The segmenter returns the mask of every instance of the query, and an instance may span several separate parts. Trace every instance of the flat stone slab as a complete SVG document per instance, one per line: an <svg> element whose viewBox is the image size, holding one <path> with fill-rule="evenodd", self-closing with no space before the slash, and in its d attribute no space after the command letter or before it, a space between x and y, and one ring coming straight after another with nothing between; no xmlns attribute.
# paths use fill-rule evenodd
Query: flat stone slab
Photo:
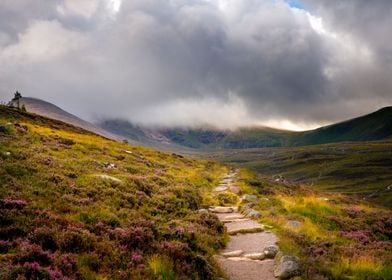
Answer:
<svg viewBox="0 0 392 280"><path fill-rule="evenodd" d="M230 191L234 193L234 194L238 194L241 190L242 189L238 186L233 186L233 185L229 187Z"/></svg>
<svg viewBox="0 0 392 280"><path fill-rule="evenodd" d="M224 223L226 224L226 223L241 222L253 220L250 218L240 218L238 219L225 219L220 221Z"/></svg>
<svg viewBox="0 0 392 280"><path fill-rule="evenodd" d="M222 256L227 257L225 258L237 257L241 256L243 253L243 251L241 250L236 250L234 251L222 253Z"/></svg>
<svg viewBox="0 0 392 280"><path fill-rule="evenodd" d="M213 189L213 192L222 192L228 190L228 186L221 185Z"/></svg>
<svg viewBox="0 0 392 280"><path fill-rule="evenodd" d="M233 235L240 233L253 233L260 232L264 229L262 225L252 220L244 220L242 221L232 222L226 224L228 234Z"/></svg>
<svg viewBox="0 0 392 280"><path fill-rule="evenodd" d="M278 239L275 234L271 233L261 232L260 233L246 234L231 236L229 242L227 246L223 252L227 252L239 250L243 250L245 255L246 254L259 253L263 251L267 246L274 245L277 243Z"/></svg>
<svg viewBox="0 0 392 280"><path fill-rule="evenodd" d="M263 253L251 253L249 254L242 255L244 256L242 257L247 258L253 260L261 260L265 259L265 254Z"/></svg>
<svg viewBox="0 0 392 280"><path fill-rule="evenodd" d="M232 213L236 211L237 211L237 207L227 207L221 206L217 206L215 207L210 207L209 210L210 211L213 213Z"/></svg>
<svg viewBox="0 0 392 280"><path fill-rule="evenodd" d="M246 218L243 214L239 213L218 213L215 215L219 218L218 219L222 221L228 219L237 219Z"/></svg>
<svg viewBox="0 0 392 280"><path fill-rule="evenodd" d="M220 256L216 258L216 259L228 278L228 279L233 280L275 280L274 274L274 270L275 262L271 260L256 261L245 258L230 258L228 259Z"/></svg>

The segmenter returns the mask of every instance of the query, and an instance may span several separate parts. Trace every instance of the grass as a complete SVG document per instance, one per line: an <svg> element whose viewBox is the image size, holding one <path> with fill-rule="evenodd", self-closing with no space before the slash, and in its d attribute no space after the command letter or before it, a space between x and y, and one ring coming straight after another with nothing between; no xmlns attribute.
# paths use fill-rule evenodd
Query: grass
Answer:
<svg viewBox="0 0 392 280"><path fill-rule="evenodd" d="M300 256L303 266L302 279L317 279L324 276L328 279L378 279L383 280L392 279L392 223L390 210L376 207L368 203L359 201L341 194L322 192L311 190L307 187L287 182L276 182L271 177L258 175L249 171L241 171L240 176L240 181L247 186L250 191L258 190L259 200L255 208L262 213L261 223L272 226L274 231L280 237L279 246L284 253ZM300 222L297 227L291 226L290 221Z"/></svg>
<svg viewBox="0 0 392 280"><path fill-rule="evenodd" d="M0 106L0 125L6 125L7 129L0 132L0 279L28 278L38 279L120 279L212 279L219 275L211 255L223 247L226 239L222 224L212 215L200 215L197 210L208 204L208 195L212 187L216 186L227 169L214 162L188 159L175 155L115 142L61 122ZM103 174L118 180L101 178L97 176Z"/></svg>
<svg viewBox="0 0 392 280"><path fill-rule="evenodd" d="M250 168L258 173L270 176L282 176L290 181L305 185L316 190L340 193L348 195L390 208L392 208L392 188L388 188L392 183L392 160L392 141L375 141L374 142L344 143L288 148L273 148L212 152L205 156L217 159L227 163L242 167Z"/></svg>

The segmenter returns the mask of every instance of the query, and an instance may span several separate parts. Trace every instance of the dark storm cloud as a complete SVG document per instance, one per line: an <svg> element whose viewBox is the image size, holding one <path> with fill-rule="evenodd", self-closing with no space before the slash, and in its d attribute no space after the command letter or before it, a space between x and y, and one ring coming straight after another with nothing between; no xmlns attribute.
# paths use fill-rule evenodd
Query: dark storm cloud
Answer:
<svg viewBox="0 0 392 280"><path fill-rule="evenodd" d="M339 21L341 11L311 0L305 4L309 11L293 8L284 1L258 0L175 0L171 1L141 0L125 1L113 0L21 1L2 1L0 8L0 92L3 96L17 89L28 95L46 99L84 117L123 117L145 123L193 125L208 123L227 127L255 123L277 123L283 119L302 124L328 122L370 111L391 101L390 66L387 59L390 48L381 35L392 31L385 10L373 8L370 14L361 18L345 16L345 21ZM345 1L348 15L362 12L355 3L366 1ZM369 30L363 31L359 26L366 20ZM379 18L382 26L375 32ZM384 7L391 6L385 0Z"/></svg>

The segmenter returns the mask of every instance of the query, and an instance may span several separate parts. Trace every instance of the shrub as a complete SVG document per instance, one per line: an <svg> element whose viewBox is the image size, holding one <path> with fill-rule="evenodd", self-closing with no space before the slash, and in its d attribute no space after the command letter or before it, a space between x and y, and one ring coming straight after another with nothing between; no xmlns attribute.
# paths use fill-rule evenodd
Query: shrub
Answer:
<svg viewBox="0 0 392 280"><path fill-rule="evenodd" d="M56 235L54 231L47 227L42 227L34 230L34 232L29 235L29 239L34 243L40 245L43 249L47 250L56 251L58 248L57 239Z"/></svg>
<svg viewBox="0 0 392 280"><path fill-rule="evenodd" d="M63 233L59 242L60 248L63 252L79 253L88 251L92 250L94 246L92 237L88 234L84 232L70 231L66 231L68 232Z"/></svg>

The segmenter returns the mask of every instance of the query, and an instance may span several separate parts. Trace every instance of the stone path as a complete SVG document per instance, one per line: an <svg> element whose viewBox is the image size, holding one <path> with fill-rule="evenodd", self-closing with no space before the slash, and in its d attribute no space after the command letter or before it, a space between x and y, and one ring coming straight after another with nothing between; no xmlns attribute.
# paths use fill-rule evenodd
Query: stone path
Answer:
<svg viewBox="0 0 392 280"><path fill-rule="evenodd" d="M229 280L265 280L278 279L274 277L275 262L274 258L278 249L275 243L279 240L276 235L270 232L264 232L264 226L256 221L250 218L245 214L238 212L238 206L234 205L229 207L223 207L217 206L209 208L209 211L216 214L220 221L224 223L230 236L230 239L225 249L220 255L216 256L216 260ZM218 193L232 190L234 180L236 176L236 172L232 172L225 176L219 186L212 191ZM272 255L268 248L270 246L274 247L271 249L276 250ZM234 190L238 190L237 186Z"/></svg>

